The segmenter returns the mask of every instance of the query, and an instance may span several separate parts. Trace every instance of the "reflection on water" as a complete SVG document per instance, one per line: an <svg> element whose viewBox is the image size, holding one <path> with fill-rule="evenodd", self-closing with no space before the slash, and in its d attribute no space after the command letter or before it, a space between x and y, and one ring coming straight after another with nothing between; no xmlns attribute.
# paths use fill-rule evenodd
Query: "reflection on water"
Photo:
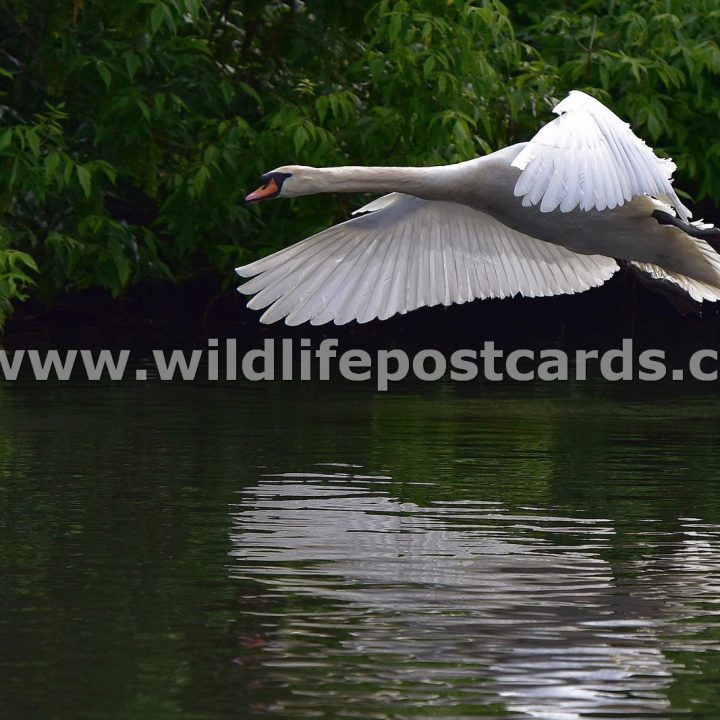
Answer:
<svg viewBox="0 0 720 720"><path fill-rule="evenodd" d="M559 719L670 717L717 720L720 668L720 402L706 387L608 385L408 386L382 396L352 384L190 385L17 385L0 387L0 718L237 720L249 717L395 719L495 717Z"/></svg>
<svg viewBox="0 0 720 720"><path fill-rule="evenodd" d="M693 637L668 639L670 624L697 612L699 596L720 599L720 529L684 521L682 542L673 544L647 573L657 576L620 582L603 555L614 530L608 518L550 516L531 508L511 512L499 502L437 502L426 508L393 499L383 487L384 478L345 473L292 473L267 478L245 490L235 513L233 576L263 582L266 594L295 593L333 600L331 624L345 637L328 653L323 622L302 612L286 615L267 649L263 664L293 684L297 696L283 710L310 717L317 711L329 712L338 695L360 706L356 713L346 709L345 716L366 717L366 710L378 697L393 697L411 717L432 716L431 708L473 707L501 702L507 710L540 718L566 718L650 715L664 716L670 706L665 692L677 667L665 654L666 648L694 649ZM318 674L298 683L298 667L314 667Z"/></svg>

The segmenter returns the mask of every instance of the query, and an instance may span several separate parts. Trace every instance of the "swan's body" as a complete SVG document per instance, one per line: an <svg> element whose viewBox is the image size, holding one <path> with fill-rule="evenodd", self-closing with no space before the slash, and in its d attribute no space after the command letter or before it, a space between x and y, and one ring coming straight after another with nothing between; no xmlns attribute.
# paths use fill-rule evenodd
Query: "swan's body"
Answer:
<svg viewBox="0 0 720 720"><path fill-rule="evenodd" d="M448 166L421 168L312 168L290 165L267 174L265 184L247 200L328 192L390 192L360 209L363 214L236 271L253 278L238 289L247 294L257 293L247 306L254 308L269 307L260 320L268 323L284 318L288 324L363 321L404 313L422 306L520 294L531 297L579 292L604 283L619 267L615 259L624 260L653 279L668 282L696 300L720 300L720 257L702 237L711 226L688 222L689 213L676 196L670 181L674 163L657 158L613 113L591 97L575 91L554 110L562 115L546 126L528 143L521 143L480 158Z"/></svg>

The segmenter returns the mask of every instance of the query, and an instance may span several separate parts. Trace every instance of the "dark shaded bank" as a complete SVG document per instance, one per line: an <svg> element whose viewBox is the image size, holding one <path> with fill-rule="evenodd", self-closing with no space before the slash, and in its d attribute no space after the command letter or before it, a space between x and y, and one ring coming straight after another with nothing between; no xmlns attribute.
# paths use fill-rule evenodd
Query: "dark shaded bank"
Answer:
<svg viewBox="0 0 720 720"><path fill-rule="evenodd" d="M309 338L316 343L325 338L337 338L343 348L403 348L409 351L430 348L448 352L461 348L479 348L486 340L507 351L518 348L606 349L620 346L623 338L633 338L636 351L659 347L682 362L697 348L720 348L720 304L704 303L697 314L681 314L662 295L651 291L633 274L623 269L601 287L580 294L531 299L486 300L446 307L422 308L406 315L364 324L289 327L279 322L270 326L259 323L261 313L246 309L247 298L234 290L235 276L229 278L207 273L178 285L161 281L146 281L132 287L120 298L113 298L109 292L95 288L76 293L57 296L49 306L33 300L20 304L7 324L2 346L10 350L24 348L130 348L144 353L156 348L203 346L209 338L237 338L239 350L261 346L265 338ZM692 205L694 216L720 226L720 212L708 200Z"/></svg>
<svg viewBox="0 0 720 720"><path fill-rule="evenodd" d="M602 287L577 295L546 298L475 301L464 305L419 309L404 316L363 324L288 327L281 323L266 325L259 323L260 313L246 308L247 298L231 288L223 291L220 278L207 276L177 286L166 283L143 283L116 300L103 291L92 290L60 297L49 307L32 300L20 306L8 325L3 344L9 350L24 348L131 348L142 351L157 348L203 346L210 337L238 339L238 350L261 346L265 338L311 338L315 343L326 337L339 339L342 348L403 348L409 350L428 348L449 352L458 348L477 348L490 339L503 349L551 347L597 349L619 346L623 338L634 338L636 349L659 348L682 355L699 348L720 348L720 307L705 302L699 316L679 314L662 296L649 291L624 269Z"/></svg>

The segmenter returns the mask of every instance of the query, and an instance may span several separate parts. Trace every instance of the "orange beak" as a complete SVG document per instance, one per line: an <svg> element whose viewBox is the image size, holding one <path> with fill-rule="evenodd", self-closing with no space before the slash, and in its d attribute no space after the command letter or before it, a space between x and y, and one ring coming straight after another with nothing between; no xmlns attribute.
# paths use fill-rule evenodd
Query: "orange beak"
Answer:
<svg viewBox="0 0 720 720"><path fill-rule="evenodd" d="M245 202L251 202L274 196L279 193L279 188L275 179L271 178L268 183L267 183L245 197Z"/></svg>

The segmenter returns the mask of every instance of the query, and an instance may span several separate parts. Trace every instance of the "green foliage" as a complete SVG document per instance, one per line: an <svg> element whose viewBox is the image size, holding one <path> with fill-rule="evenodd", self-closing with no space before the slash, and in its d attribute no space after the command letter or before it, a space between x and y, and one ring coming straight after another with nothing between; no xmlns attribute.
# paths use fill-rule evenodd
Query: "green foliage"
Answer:
<svg viewBox="0 0 720 720"><path fill-rule="evenodd" d="M610 3L597 0L587 0L575 13L568 13L565 2L548 2L540 12L536 2L513 3L517 24L525 27L523 34L556 69L562 89L581 86L595 89L595 94L628 120L651 145L672 156L678 165L680 181L695 191L698 198L709 197L720 203L720 45L720 7L716 0L614 0Z"/></svg>
<svg viewBox="0 0 720 720"><path fill-rule="evenodd" d="M347 214L352 200L344 196L244 207L242 195L256 185L259 174L282 164L429 164L459 161L529 137L548 117L552 103L574 87L592 91L633 123L638 132L678 162L681 184L720 203L720 49L720 11L715 0L588 0L572 8L558 0L503 3L498 0L311 0L306 3L275 0L7 0L0 8L3 44L0 67L0 323L34 280L37 294L48 299L60 291L99 285L117 294L141 278L162 276L179 279L207 268L232 280L232 266L299 239Z"/></svg>
<svg viewBox="0 0 720 720"><path fill-rule="evenodd" d="M23 299L27 297L25 292L27 287L32 284L32 280L27 271L33 271L37 272L38 268L33 258L27 253L0 245L0 325L5 322L7 318L12 312L11 299ZM2 235L4 229L0 228Z"/></svg>

